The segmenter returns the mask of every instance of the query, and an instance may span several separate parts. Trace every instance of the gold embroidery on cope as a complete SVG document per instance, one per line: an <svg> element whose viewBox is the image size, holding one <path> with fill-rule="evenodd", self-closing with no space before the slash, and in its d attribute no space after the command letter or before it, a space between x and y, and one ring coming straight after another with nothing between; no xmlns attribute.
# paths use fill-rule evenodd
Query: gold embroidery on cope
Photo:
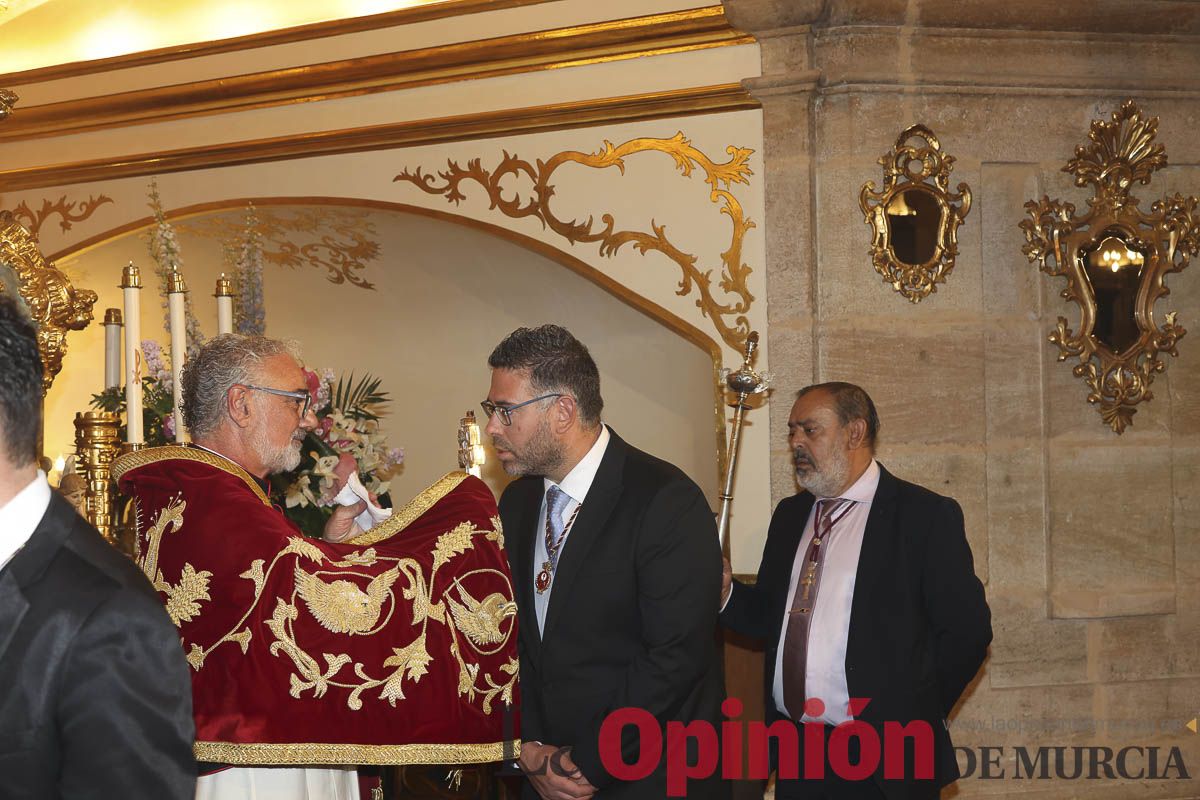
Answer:
<svg viewBox="0 0 1200 800"><path fill-rule="evenodd" d="M363 547L334 562L312 542L295 535L270 560L256 559L238 576L254 584L253 598L237 622L223 635L207 645L185 641L187 663L200 672L208 655L225 643L236 643L245 655L253 635L246 622L263 601L275 604L265 625L271 636L270 655L289 658L295 670L289 677L289 694L297 699L310 690L319 699L332 689L343 691L348 709L360 711L368 691L393 706L404 697L404 681L419 682L435 659L426 646L430 621L450 629L450 653L458 670L458 694L473 702L480 696L483 712L491 714L496 699L511 705L518 672L516 659L509 659L496 674L483 673L471 654L493 655L505 647L514 630L516 609L511 582L500 569L480 568L439 583L439 570L473 548L475 537L503 544L498 517L491 517L492 530L464 522L437 536L428 575L415 559L381 555L372 547ZM393 649L378 668L354 660L346 653L310 652L297 638L294 624L304 609L327 631L371 637L383 629L398 611L401 599L411 604L411 624L419 630L411 642ZM186 564L176 585L167 584L157 566L162 537L181 529L187 503L178 495L158 514L147 534L146 554L140 565L167 597L168 611L177 626L200 616L200 602L208 599L208 573ZM352 541L362 546L398 533L466 479L465 473L450 473L417 497L385 523ZM244 479L266 503L259 487L234 463L195 448L168 447L139 451L118 458L113 471L118 478L134 468L157 461L175 459L200 461ZM274 570L291 568L296 582L290 596L269 598L264 591ZM468 587L475 576L499 576L506 589L477 599ZM392 561L392 567L377 575L346 568L371 566ZM219 758L227 763L243 763L230 758ZM320 569L327 564L342 570ZM195 751L202 756L201 742Z"/></svg>

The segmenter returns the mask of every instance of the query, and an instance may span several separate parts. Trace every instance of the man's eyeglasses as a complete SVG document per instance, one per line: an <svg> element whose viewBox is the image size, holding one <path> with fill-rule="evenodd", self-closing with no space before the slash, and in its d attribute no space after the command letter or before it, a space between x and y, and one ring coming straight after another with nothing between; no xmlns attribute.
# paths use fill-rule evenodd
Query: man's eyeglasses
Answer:
<svg viewBox="0 0 1200 800"><path fill-rule="evenodd" d="M311 403L312 398L310 393L305 390L298 390L294 391L277 389L273 388L247 384L240 384L247 388L279 396L291 398L297 402L300 410L300 417L303 419L308 413Z"/></svg>
<svg viewBox="0 0 1200 800"><path fill-rule="evenodd" d="M511 413L523 407L544 399L562 397L563 393L550 393L510 406L498 405L488 400L482 401L480 404L488 420L495 414L499 414L502 424L506 426L511 425Z"/></svg>

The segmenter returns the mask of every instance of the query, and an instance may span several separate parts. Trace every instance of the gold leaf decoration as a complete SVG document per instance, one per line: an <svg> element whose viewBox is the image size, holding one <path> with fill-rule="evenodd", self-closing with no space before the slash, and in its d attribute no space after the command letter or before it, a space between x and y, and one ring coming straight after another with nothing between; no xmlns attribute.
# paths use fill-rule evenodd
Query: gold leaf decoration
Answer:
<svg viewBox="0 0 1200 800"><path fill-rule="evenodd" d="M474 526L469 522L465 522L458 525L454 529L439 536L435 547L432 570L435 574L439 567L447 563L455 555L462 554L472 547L471 538L475 531Z"/></svg>
<svg viewBox="0 0 1200 800"><path fill-rule="evenodd" d="M61 218L59 224L61 231L65 233L71 230L74 223L85 221L93 215L99 206L109 203L114 203L113 199L103 194L80 201L68 201L64 194L55 201L43 199L40 207L36 212L24 201L11 210L13 217L22 223L35 239L40 238L40 230L46 221L56 215Z"/></svg>
<svg viewBox="0 0 1200 800"><path fill-rule="evenodd" d="M250 643L252 639L252 635L250 629L246 629L238 633L230 635L228 639L237 643L238 643L241 648L243 655L247 654Z"/></svg>
<svg viewBox="0 0 1200 800"><path fill-rule="evenodd" d="M320 564L325 560L325 555L321 549L301 536L294 536L289 538L289 542L284 551L286 553L292 553L306 558L315 563Z"/></svg>
<svg viewBox="0 0 1200 800"><path fill-rule="evenodd" d="M252 563L250 568L244 572L239 574L240 577L253 581L255 597L262 593L265 582L264 567L265 563L265 559L255 559Z"/></svg>
<svg viewBox="0 0 1200 800"><path fill-rule="evenodd" d="M378 259L381 251L370 210L356 208L326 207L321 208L264 206L255 205L258 221L257 231L263 238L263 257L265 262L292 269L307 266L326 271L329 282L336 284L349 284L365 290L374 290L374 285L363 276L368 264ZM176 223L177 231L224 241L234 241L244 236L244 224L240 215L215 215L204 218L184 220Z"/></svg>
<svg viewBox="0 0 1200 800"><path fill-rule="evenodd" d="M433 660L427 650L425 635L423 631L420 636L404 648L393 648L393 655L384 661L384 666L397 668L385 683L380 696L394 706L397 700L405 697L402 687L402 682L406 677L418 682L428 671L427 667Z"/></svg>
<svg viewBox="0 0 1200 800"><path fill-rule="evenodd" d="M637 138L616 146L606 139L596 153L564 151L532 163L505 152L494 171L484 169L479 158L469 160L465 168L453 161L437 175L444 183L420 169L405 169L393 179L410 183L427 193L441 195L456 205L466 198L462 187L467 181L477 184L485 190L491 207L514 219L532 217L569 242L596 243L602 256L613 256L627 243L640 253L658 252L670 259L682 272L677 295L697 294L696 306L711 319L723 341L740 353L751 330L747 316L754 298L746 283L752 269L741 261L744 234L756 225L744 216L742 205L731 192L732 184L748 184L752 172L747 163L754 150L729 145L726 150L731 159L718 164L692 145L681 131L671 138ZM713 270L697 267L698 258L679 249L667 237L664 226L650 220L647 230L616 230L614 214L603 213L599 229L593 216L583 222L562 220L554 214L551 203L557 192L551 177L562 165L575 164L596 169L616 168L623 176L627 157L654 151L669 156L685 178L697 168L703 171L711 200L732 225L730 247L720 254L721 269L715 285L729 299L719 300L713 288ZM523 178L532 184L533 197L524 204L506 180Z"/></svg>
<svg viewBox="0 0 1200 800"><path fill-rule="evenodd" d="M186 660L195 671L199 671L203 666L205 659L205 652L198 644L192 644L186 657Z"/></svg>
<svg viewBox="0 0 1200 800"><path fill-rule="evenodd" d="M155 583L155 588L166 595L166 611L177 627L183 622L189 622L200 613L200 601L212 600L208 592L209 579L213 574L206 570L197 572L191 564L184 564L178 584L171 585L161 581Z"/></svg>
<svg viewBox="0 0 1200 800"><path fill-rule="evenodd" d="M1133 183L1149 184L1153 173L1167 165L1165 147L1155 142L1159 119L1144 117L1134 101L1128 100L1112 116L1110 121L1094 120L1089 131L1090 145L1077 145L1074 158L1069 161L1063 171L1074 174L1076 186L1095 185L1102 200L1115 200L1127 198L1129 189Z"/></svg>
<svg viewBox="0 0 1200 800"><path fill-rule="evenodd" d="M502 523L499 516L492 516L490 520L493 530L486 534L486 538L490 541L496 542L499 548L504 549L505 542Z"/></svg>

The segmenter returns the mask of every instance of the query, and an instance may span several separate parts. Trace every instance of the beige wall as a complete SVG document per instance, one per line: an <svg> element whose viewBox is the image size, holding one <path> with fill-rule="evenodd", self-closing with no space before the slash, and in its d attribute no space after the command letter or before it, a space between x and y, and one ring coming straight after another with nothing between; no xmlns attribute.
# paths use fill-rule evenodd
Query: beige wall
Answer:
<svg viewBox="0 0 1200 800"><path fill-rule="evenodd" d="M956 498L963 505L978 576L986 582L996 630L990 660L955 718L957 745L1004 745L1005 780L960 780L957 790L964 796L1036 793L1046 797L1197 797L1194 781L1014 781L1016 745L1179 745L1193 777L1200 768L1200 738L1180 726L1200 709L1200 528L1196 524L1200 466L1200 342L1185 338L1122 438L1113 434L1085 401L1086 388L1045 339L1060 314L1077 326L1077 311L1058 296L1063 281L1042 276L1021 254L1023 203L1047 193L1086 209L1085 193L1060 171L1095 118L1106 117L1129 95L1161 120L1159 135L1173 166L1136 191L1144 207L1168 192L1200 193L1200 85L1195 78L1200 46L1197 7L1176 3L949 4L940 2L788 4L730 0L729 15L761 39L764 76L748 83L764 104L769 326L773 370L784 386L838 378L862 384L876 399L883 424L880 460L895 474ZM856 199L863 182L883 179L877 162L901 130L917 121L930 126L957 161L950 183L969 182L976 202L959 235L961 255L949 281L923 302L913 306L880 280L867 256L871 238ZM1166 279L1172 293L1159 303L1157 314L1177 308L1185 328L1200 318L1200 266ZM783 453L776 448L773 489L775 499L795 491ZM786 406L772 408L772 441L783 443ZM1129 39L1106 33L1131 27L1145 32ZM1098 596L1105 598L1105 611L1089 609Z"/></svg>
<svg viewBox="0 0 1200 800"><path fill-rule="evenodd" d="M692 476L715 502L718 481L712 355L572 271L546 257L481 230L406 213L351 208L347 219L380 248L363 273L375 288L330 283L327 271L304 264L297 267L267 264L265 278L268 335L298 340L309 366L377 375L394 398L383 424L391 445L405 447L406 465L393 482L393 499L400 504L456 466L458 422L469 408L482 420L477 402L486 396L489 378L486 355L509 332L518 326L554 322L568 326L591 350L601 369L606 421L630 443L673 462ZM60 263L78 285L95 287L101 296L96 308L119 306L119 268L132 259L141 265L149 287L143 293L142 336L167 344L142 231L124 235ZM46 446L48 454L71 453L73 413L82 409L103 380L103 328L96 325L73 337L67 365L48 396ZM178 224L185 271L203 333L215 334L215 302L211 295L221 264L221 228L235 234L243 213L239 210L196 216ZM507 480L491 458L484 477L498 491ZM267 207L261 212L295 214L306 207Z"/></svg>

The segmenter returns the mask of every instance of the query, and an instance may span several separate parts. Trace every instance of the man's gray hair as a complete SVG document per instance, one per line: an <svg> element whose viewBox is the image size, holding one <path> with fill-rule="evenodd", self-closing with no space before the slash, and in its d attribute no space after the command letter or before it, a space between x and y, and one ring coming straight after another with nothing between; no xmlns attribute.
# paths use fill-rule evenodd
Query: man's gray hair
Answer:
<svg viewBox="0 0 1200 800"><path fill-rule="evenodd" d="M277 355L289 355L299 358L294 343L264 337L235 334L224 334L207 341L193 357L186 362L181 376L182 412L185 424L193 437L202 438L215 432L224 414L228 391L235 384L256 383L262 361Z"/></svg>

